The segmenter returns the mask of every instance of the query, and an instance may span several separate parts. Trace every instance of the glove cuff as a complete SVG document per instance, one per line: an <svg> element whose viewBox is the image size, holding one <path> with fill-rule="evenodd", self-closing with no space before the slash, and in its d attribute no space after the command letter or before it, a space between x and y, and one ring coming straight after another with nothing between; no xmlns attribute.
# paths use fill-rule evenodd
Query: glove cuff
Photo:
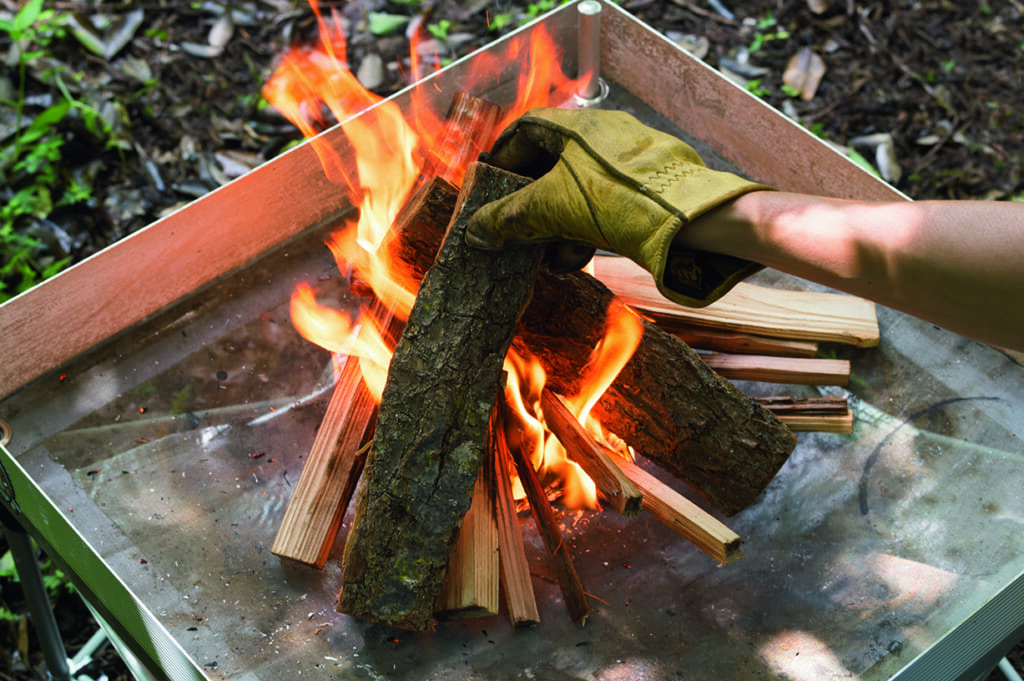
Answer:
<svg viewBox="0 0 1024 681"><path fill-rule="evenodd" d="M704 307L721 298L739 282L762 269L763 265L730 255L672 247L675 236L689 222L718 206L752 191L775 191L772 187L754 183L730 174L735 179L726 190L697 204L690 204L685 214L686 220L677 215L671 215L644 245L642 263L651 273L661 294L676 303L690 307Z"/></svg>

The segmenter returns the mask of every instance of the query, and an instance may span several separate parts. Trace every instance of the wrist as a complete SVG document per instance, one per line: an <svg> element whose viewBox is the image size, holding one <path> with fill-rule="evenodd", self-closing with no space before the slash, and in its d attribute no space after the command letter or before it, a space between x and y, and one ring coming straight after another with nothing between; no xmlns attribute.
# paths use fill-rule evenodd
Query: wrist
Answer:
<svg viewBox="0 0 1024 681"><path fill-rule="evenodd" d="M692 250L724 254L757 261L761 236L758 229L763 211L763 198L776 193L771 191L754 191L728 201L700 216L679 230L673 241L673 247Z"/></svg>

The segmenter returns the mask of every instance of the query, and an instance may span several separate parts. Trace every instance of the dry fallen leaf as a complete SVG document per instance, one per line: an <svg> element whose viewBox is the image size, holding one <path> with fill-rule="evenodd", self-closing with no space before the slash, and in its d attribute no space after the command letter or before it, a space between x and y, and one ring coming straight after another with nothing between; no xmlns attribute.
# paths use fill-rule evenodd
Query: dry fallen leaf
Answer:
<svg viewBox="0 0 1024 681"><path fill-rule="evenodd" d="M804 47L790 59L783 76L783 80L786 85L800 92L800 97L807 102L814 97L826 70L825 64L821 57L808 47Z"/></svg>

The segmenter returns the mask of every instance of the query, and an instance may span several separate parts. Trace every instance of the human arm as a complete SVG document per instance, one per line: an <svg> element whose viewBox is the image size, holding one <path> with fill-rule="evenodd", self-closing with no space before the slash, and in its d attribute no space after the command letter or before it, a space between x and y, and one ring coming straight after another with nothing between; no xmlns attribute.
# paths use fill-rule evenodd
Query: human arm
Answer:
<svg viewBox="0 0 1024 681"><path fill-rule="evenodd" d="M467 241L475 246L492 247L523 240L565 240L623 253L652 273L661 293L691 307L707 304L763 264L885 304L983 341L1018 349L1024 346L1024 320L1018 312L1024 295L1024 205L992 202L857 202L778 192L730 174L709 170L691 148L669 135L655 131L620 112L537 109L503 131L488 159L501 167L537 178L533 184L479 210L468 226Z"/></svg>
<svg viewBox="0 0 1024 681"><path fill-rule="evenodd" d="M676 234L673 246L733 255L878 302L978 340L1013 349L1024 350L1024 204L1008 202L972 201L873 202L849 201L782 192L753 192L735 199L698 218Z"/></svg>

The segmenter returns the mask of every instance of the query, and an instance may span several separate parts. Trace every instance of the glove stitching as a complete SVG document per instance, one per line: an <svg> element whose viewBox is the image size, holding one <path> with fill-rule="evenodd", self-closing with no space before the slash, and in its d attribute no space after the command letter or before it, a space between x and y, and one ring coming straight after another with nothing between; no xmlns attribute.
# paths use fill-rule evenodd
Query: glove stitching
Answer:
<svg viewBox="0 0 1024 681"><path fill-rule="evenodd" d="M663 168L656 171L648 182L649 190L659 195L663 195L668 189L686 178L695 174L692 165L680 160L675 160Z"/></svg>
<svg viewBox="0 0 1024 681"><path fill-rule="evenodd" d="M561 159L570 175L573 179L578 189L586 204L593 223L604 242L604 246L609 246L610 242L601 225L597 217L597 212L588 193L584 190L583 185L577 173L567 158L563 155Z"/></svg>

